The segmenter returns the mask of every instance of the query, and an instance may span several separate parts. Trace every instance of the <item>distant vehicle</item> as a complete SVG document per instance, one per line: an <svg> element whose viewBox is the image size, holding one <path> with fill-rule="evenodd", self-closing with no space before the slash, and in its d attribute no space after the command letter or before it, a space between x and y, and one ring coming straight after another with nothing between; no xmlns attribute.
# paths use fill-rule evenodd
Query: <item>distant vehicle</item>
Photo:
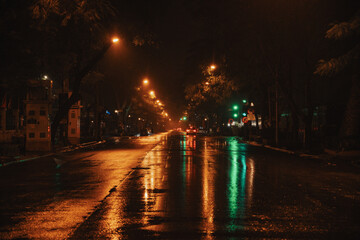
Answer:
<svg viewBox="0 0 360 240"><path fill-rule="evenodd" d="M192 127L186 129L186 134L189 135L196 135L198 131L196 128Z"/></svg>
<svg viewBox="0 0 360 240"><path fill-rule="evenodd" d="M209 134L208 133L208 131L204 129L199 128L201 129L198 130L198 134L203 135Z"/></svg>

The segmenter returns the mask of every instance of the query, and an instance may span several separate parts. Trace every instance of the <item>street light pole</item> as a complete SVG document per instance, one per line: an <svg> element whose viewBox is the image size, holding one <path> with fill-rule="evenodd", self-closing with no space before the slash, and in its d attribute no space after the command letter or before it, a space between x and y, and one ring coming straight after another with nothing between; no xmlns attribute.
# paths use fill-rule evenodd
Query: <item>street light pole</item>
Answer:
<svg viewBox="0 0 360 240"><path fill-rule="evenodd" d="M278 110L278 83L279 85L278 80L278 76L276 76L275 89L275 143L277 147L279 143L279 127Z"/></svg>

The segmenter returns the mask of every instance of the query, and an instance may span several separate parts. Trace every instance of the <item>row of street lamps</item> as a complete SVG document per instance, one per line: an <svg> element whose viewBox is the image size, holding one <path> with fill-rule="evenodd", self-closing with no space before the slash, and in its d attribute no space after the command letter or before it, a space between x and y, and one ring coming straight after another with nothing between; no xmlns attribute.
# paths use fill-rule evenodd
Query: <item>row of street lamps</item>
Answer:
<svg viewBox="0 0 360 240"><path fill-rule="evenodd" d="M206 68L208 74L212 77L214 76L213 73L214 75L214 70L217 68L215 64L212 64L208 66L207 69ZM211 88L210 84L211 84L207 79L204 84L206 85L205 87L206 91L210 91L210 86ZM187 113L188 112L185 112L183 117L180 118L179 122L183 121L187 121L188 120ZM208 121L208 120L207 116L205 119L204 117L204 121Z"/></svg>
<svg viewBox="0 0 360 240"><path fill-rule="evenodd" d="M154 90L150 90L148 93L151 100L155 107L159 107L160 108L162 117L167 118L170 122L171 120L171 118L169 118L169 114L166 111L164 107L166 106L158 99L157 98ZM144 87L145 89L150 83L150 82L146 77L142 82L142 84ZM140 90L141 88L139 87L138 89Z"/></svg>
<svg viewBox="0 0 360 240"><path fill-rule="evenodd" d="M154 90L150 90L149 93L148 91L150 99L152 99L154 104L155 104L155 107L159 107L161 111L161 115L166 118L170 121L171 121L171 118L168 118L169 117L169 114L165 111L164 106L164 105L160 100L156 98L156 95ZM150 82L146 77L145 79L143 79L142 84L145 88L146 87L150 84ZM119 43L120 39L116 37L113 37L112 39L112 43L116 44ZM139 90L142 88L140 87L137 89Z"/></svg>

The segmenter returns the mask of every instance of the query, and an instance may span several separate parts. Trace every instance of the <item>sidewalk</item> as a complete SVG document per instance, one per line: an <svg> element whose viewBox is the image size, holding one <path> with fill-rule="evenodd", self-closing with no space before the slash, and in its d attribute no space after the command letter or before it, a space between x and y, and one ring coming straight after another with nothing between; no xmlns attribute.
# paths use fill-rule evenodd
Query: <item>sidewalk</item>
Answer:
<svg viewBox="0 0 360 240"><path fill-rule="evenodd" d="M12 164L21 163L34 160L37 159L54 155L58 153L64 153L77 150L96 146L97 145L102 144L106 142L106 140L103 140L99 141L94 141L82 143L80 144L72 145L64 147L55 147L55 150L51 152L40 152L34 153L36 152L30 153L25 154L27 155L20 155L12 157L4 156L0 156L0 167L4 167Z"/></svg>
<svg viewBox="0 0 360 240"><path fill-rule="evenodd" d="M36 152L26 153L25 155L9 156L0 156L0 167L4 167L12 164L21 163L34 160L39 158L51 156L60 153L64 153L77 150L96 146L96 145L103 144L106 142L110 142L117 143L121 140L124 139L130 139L137 138L139 137L131 136L109 136L111 137L106 137L105 140L94 141L84 142L79 144L71 145L63 147L55 146L55 149L51 152Z"/></svg>

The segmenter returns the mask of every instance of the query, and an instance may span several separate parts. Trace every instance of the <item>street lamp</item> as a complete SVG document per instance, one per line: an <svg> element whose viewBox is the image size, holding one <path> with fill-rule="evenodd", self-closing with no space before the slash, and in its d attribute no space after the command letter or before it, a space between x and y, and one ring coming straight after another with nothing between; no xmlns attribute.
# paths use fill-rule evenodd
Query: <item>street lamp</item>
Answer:
<svg viewBox="0 0 360 240"><path fill-rule="evenodd" d="M153 90L149 92L150 96L153 98L155 98L155 92Z"/></svg>
<svg viewBox="0 0 360 240"><path fill-rule="evenodd" d="M112 39L113 44L114 43L115 43L119 42L119 38L115 37Z"/></svg>
<svg viewBox="0 0 360 240"><path fill-rule="evenodd" d="M149 80L145 78L143 81L143 83L144 85L148 85L149 84Z"/></svg>
<svg viewBox="0 0 360 240"><path fill-rule="evenodd" d="M210 67L211 70L215 70L216 68L216 67L213 63Z"/></svg>

